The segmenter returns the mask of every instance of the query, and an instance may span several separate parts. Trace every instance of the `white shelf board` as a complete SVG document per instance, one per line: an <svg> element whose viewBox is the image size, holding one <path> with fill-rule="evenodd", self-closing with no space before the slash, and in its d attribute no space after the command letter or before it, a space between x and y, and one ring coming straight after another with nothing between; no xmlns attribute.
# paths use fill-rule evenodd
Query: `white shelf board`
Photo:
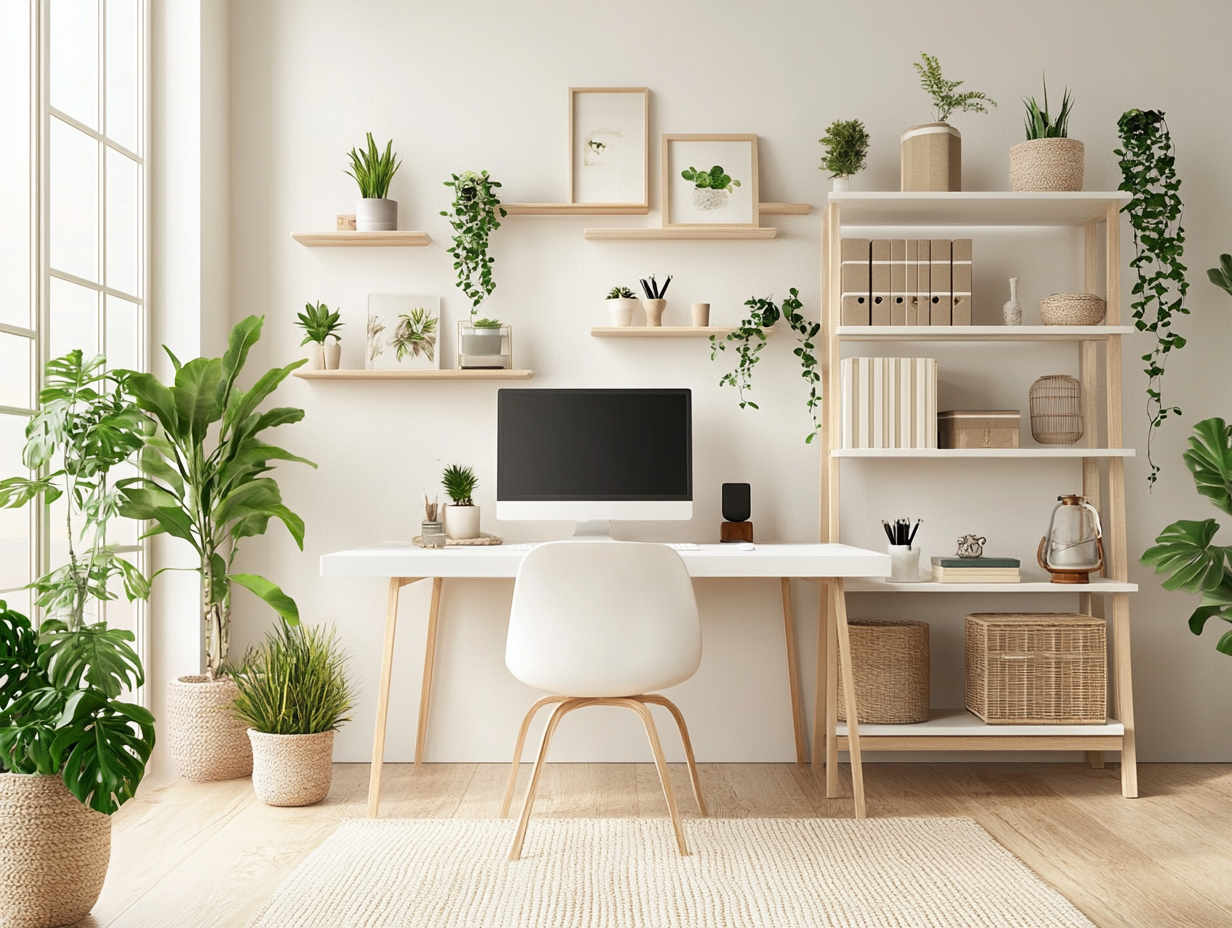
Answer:
<svg viewBox="0 0 1232 928"><path fill-rule="evenodd" d="M1055 325L1021 326L860 326L847 325L836 327L835 334L840 339L857 342L898 341L990 342L1071 341L1103 340L1113 336L1129 335L1137 330L1131 326L1059 326Z"/></svg>
<svg viewBox="0 0 1232 928"><path fill-rule="evenodd" d="M1105 220L1109 207L1121 208L1130 197L1122 192L1095 192L1091 191L1036 193L999 191L943 192L850 192L829 193L829 201L840 204L840 220L844 225L1009 226L1029 226L1084 225L1089 222Z"/></svg>
<svg viewBox="0 0 1232 928"><path fill-rule="evenodd" d="M932 708L929 721L912 724L861 724L859 728L860 738L881 736L964 737L1005 737L1124 736L1124 724L1111 719L1102 725L989 725L963 708ZM843 738L847 735L847 724L839 721L836 733Z"/></svg>
<svg viewBox="0 0 1232 928"><path fill-rule="evenodd" d="M1047 580L1033 580L1029 578L1017 583L937 583L930 580L914 583L896 583L883 579L852 579L844 582L845 591L852 593L1008 593L1012 594L1019 593L1132 593L1138 591L1138 584L1094 578L1089 584L1065 584L1053 583Z"/></svg>
<svg viewBox="0 0 1232 928"><path fill-rule="evenodd" d="M1126 458L1135 456L1135 449L1115 448L1053 447L1022 447L1014 448L936 449L918 448L896 449L866 448L837 448L832 451L833 456L839 458L936 458L940 459L963 458L1008 458L1025 459L1058 458L1076 459L1085 458Z"/></svg>

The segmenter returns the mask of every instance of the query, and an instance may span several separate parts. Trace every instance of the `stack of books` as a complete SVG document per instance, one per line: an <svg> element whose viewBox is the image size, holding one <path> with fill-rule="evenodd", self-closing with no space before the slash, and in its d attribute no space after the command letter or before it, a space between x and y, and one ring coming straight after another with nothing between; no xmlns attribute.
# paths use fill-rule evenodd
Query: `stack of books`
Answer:
<svg viewBox="0 0 1232 928"><path fill-rule="evenodd" d="M939 583L1020 583L1020 560L1012 558L994 558L990 557L968 558L950 557L935 557L931 558L933 581Z"/></svg>

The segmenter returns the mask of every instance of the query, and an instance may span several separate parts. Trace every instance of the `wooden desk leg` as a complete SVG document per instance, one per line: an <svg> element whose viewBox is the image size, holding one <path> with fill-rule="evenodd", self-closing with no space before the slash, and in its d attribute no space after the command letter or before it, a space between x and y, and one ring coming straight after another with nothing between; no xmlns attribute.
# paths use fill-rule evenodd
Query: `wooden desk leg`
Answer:
<svg viewBox="0 0 1232 928"><path fill-rule="evenodd" d="M396 628L401 586L416 582L416 578L391 578L389 582L381 671L373 745L367 815L370 819L378 816L382 769Z"/></svg>
<svg viewBox="0 0 1232 928"><path fill-rule="evenodd" d="M813 735L811 749L811 765L816 772L822 765L826 749L826 668L827 652L826 648L827 630L827 588L823 580L818 587L817 647L816 652L816 673L814 693L814 714Z"/></svg>
<svg viewBox="0 0 1232 928"><path fill-rule="evenodd" d="M789 578L781 578L781 588L788 676L793 723L797 765L803 767L805 762L804 728L800 700L797 660L795 645L793 613Z"/></svg>
<svg viewBox="0 0 1232 928"><path fill-rule="evenodd" d="M422 766L424 759L436 644L440 600L443 583L442 578L436 577L433 581L429 613L420 704L416 738L415 759L415 766Z"/></svg>
<svg viewBox="0 0 1232 928"><path fill-rule="evenodd" d="M837 622L833 593L833 581L828 581L826 589L826 714L827 736L826 761L826 789L828 798L838 798L838 741L837 737L838 677L838 655Z"/></svg>
<svg viewBox="0 0 1232 928"><path fill-rule="evenodd" d="M1138 794L1136 763L1136 744L1132 692L1129 610L1128 594L1115 593L1112 598L1115 665L1115 685L1116 709L1118 718L1124 726L1124 731L1121 755L1122 789L1124 798L1136 798Z"/></svg>
<svg viewBox="0 0 1232 928"><path fill-rule="evenodd" d="M848 732L848 746L851 767L856 818L863 819L866 815L866 809L862 771L862 761L859 742L857 704L851 656L851 649L845 602L844 586L842 579L834 579L831 583L842 676L843 680Z"/></svg>

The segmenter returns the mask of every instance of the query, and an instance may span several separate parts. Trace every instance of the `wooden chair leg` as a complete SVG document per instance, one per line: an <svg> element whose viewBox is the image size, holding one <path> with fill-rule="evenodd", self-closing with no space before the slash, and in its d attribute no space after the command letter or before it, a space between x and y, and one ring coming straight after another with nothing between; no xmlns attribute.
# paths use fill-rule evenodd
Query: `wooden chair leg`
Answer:
<svg viewBox="0 0 1232 928"><path fill-rule="evenodd" d="M588 701L583 699L566 699L558 705L548 720L543 736L524 802L519 824L509 858L512 862L519 859L531 813L536 789L551 738L557 726L564 715Z"/></svg>
<svg viewBox="0 0 1232 928"><path fill-rule="evenodd" d="M526 736L530 725L534 717L543 706L554 703L564 702L568 697L562 696L548 696L537 700L524 717L518 734L509 778L500 811L499 818L503 819L507 818L513 795L518 771L522 758Z"/></svg>
<svg viewBox="0 0 1232 928"><path fill-rule="evenodd" d="M708 817L708 812L702 794L701 787L691 743L683 716L676 705L670 700L659 694L648 694L638 697L643 703L650 703L663 706L669 710L677 723L685 753L695 798L701 817Z"/></svg>
<svg viewBox="0 0 1232 928"><path fill-rule="evenodd" d="M638 698L611 700L611 704L624 705L636 712L642 720L648 737L665 796L676 837L680 855L685 857L689 854L681 825L666 763L653 719L647 707Z"/></svg>

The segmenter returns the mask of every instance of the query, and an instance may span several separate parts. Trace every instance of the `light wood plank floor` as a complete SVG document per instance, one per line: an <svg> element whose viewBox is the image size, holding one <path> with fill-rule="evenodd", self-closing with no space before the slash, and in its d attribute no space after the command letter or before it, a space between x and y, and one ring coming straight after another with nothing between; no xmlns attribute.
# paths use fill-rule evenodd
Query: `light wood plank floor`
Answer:
<svg viewBox="0 0 1232 928"><path fill-rule="evenodd" d="M865 766L870 816L967 816L974 819L1103 928L1215 928L1232 924L1232 765L1139 765L1142 799L1122 800L1116 766L1101 771L1078 765L959 764L877 764ZM267 808L253 797L249 779L201 785L182 781L144 791L116 815L111 870L96 911L80 927L243 926L256 916L283 878L345 818L364 816L368 765L338 764L329 798L321 805L300 809ZM792 765L701 765L700 772L712 816L851 817L851 799L826 800L821 776ZM619 817L667 815L653 764L550 764L545 770L536 807L536 815ZM382 810L384 816L489 818L497 815L508 768L501 765L433 764L416 771L411 765L390 765L385 771ZM684 766L671 769L684 815L695 815ZM521 787L529 776L529 765L523 765Z"/></svg>

